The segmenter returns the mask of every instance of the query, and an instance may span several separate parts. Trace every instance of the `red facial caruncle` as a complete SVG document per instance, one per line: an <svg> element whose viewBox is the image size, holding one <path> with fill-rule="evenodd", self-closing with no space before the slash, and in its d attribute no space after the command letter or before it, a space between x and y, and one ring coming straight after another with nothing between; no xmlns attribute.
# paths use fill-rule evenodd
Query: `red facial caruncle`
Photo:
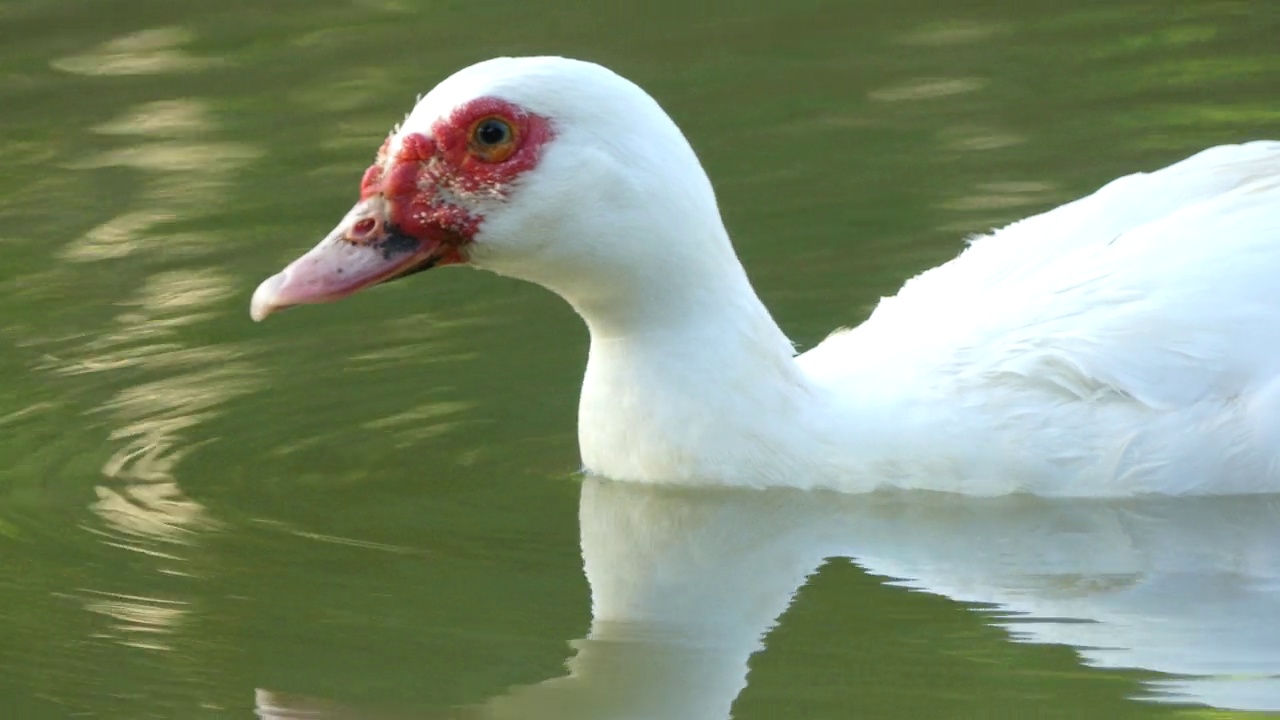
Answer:
<svg viewBox="0 0 1280 720"><path fill-rule="evenodd" d="M552 134L546 119L505 101L489 97L473 100L434 124L428 134L412 132L403 134L392 153L392 137L381 147L376 163L367 170L360 185L362 201L380 195L388 204L388 222L405 235L440 242L455 250L453 258L442 257L439 264L463 261L459 249L474 238L484 219L476 206L487 200L506 198L513 181L536 165L542 148Z"/></svg>
<svg viewBox="0 0 1280 720"><path fill-rule="evenodd" d="M511 103L486 96L467 103L433 125L427 133L406 132L388 139L362 180L360 201L320 244L259 286L251 303L251 315L259 320L278 310L300 304L325 302L345 297L361 289L438 266L466 262L466 247L474 241L484 221L483 212L492 211L508 198L517 178L537 165L542 148L552 135L548 121Z"/></svg>

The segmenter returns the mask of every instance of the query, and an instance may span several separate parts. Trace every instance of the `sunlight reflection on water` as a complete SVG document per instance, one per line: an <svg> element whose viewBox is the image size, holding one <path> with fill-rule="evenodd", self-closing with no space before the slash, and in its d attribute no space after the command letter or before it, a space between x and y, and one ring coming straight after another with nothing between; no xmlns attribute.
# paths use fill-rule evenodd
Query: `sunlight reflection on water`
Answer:
<svg viewBox="0 0 1280 720"><path fill-rule="evenodd" d="M191 72L205 69L220 63L216 58L192 56L179 47L194 39L194 34L182 27L162 27L133 32L108 41L91 52L57 59L52 62L53 67L66 72L90 76L113 75L134 75Z"/></svg>

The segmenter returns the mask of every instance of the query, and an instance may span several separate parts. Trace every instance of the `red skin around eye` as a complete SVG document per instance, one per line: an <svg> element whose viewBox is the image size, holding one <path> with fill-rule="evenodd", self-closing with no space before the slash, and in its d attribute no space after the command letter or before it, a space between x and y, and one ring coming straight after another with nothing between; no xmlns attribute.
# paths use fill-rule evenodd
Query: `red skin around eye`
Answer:
<svg viewBox="0 0 1280 720"><path fill-rule="evenodd" d="M432 126L430 134L410 133L403 135L394 156L388 159L391 138L379 150L378 162L366 171L361 183L361 200L380 194L390 202L390 221L409 235L457 246L473 240L484 218L450 201L471 196L492 199L506 197L513 182L523 174L536 166L544 145L553 135L547 119L500 99L486 97L471 101ZM470 153L468 132L477 119L495 115L508 122L515 133L517 149L502 162L488 162Z"/></svg>
<svg viewBox="0 0 1280 720"><path fill-rule="evenodd" d="M438 140L443 158L457 170L453 179L458 192L487 192L502 195L514 180L537 165L544 145L551 136L550 125L546 119L500 99L486 97L474 100L461 107L447 119L437 122L432 133ZM511 156L500 162L490 163L470 153L468 132L477 119L495 116L508 122L515 132L517 147Z"/></svg>

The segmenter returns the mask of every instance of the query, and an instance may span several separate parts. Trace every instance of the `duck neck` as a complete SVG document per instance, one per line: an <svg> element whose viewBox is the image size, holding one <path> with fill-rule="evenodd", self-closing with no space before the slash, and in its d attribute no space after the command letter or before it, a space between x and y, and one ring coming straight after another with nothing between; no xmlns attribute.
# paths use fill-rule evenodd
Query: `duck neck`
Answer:
<svg viewBox="0 0 1280 720"><path fill-rule="evenodd" d="M581 295L569 298L590 328L591 344L580 404L579 437L585 466L591 471L617 479L657 482L769 484L773 472L761 458L776 458L764 447L777 437L776 426L796 427L809 403L803 402L812 391L793 359L793 347L757 297L732 250L695 267L685 264L637 284L634 294L616 286L594 298Z"/></svg>

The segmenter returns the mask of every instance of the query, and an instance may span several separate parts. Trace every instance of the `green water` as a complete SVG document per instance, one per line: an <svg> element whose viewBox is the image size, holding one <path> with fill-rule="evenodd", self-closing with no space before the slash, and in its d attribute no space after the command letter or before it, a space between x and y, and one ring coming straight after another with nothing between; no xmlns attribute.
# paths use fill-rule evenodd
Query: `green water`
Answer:
<svg viewBox="0 0 1280 720"><path fill-rule="evenodd" d="M574 415L587 335L569 308L540 289L470 271L435 271L328 307L296 310L259 327L247 319L253 287L325 233L354 200L360 175L388 130L435 81L462 65L498 54L564 53L605 63L649 89L687 132L715 182L728 225L759 292L794 339L807 348L835 326L856 322L906 277L956 254L963 237L1067 200L1127 171L1154 168L1208 145L1279 135L1280 13L1272 2L927 2L655 3L606 10L568 2L361 0L187 3L146 0L13 0L0 3L0 647L0 718L250 718L258 691L280 692L328 717L693 717L793 718L1210 716L1206 705L1280 708L1274 662L1249 698L1170 685L1171 673L1255 679L1260 666L1231 662L1276 647L1265 592L1228 605L1204 592L1212 571L1119 600L1127 615L1056 605L1066 620L1114 623L1113 646L1141 648L1144 612L1181 640L1111 662L1083 656L1077 642L1026 637L995 603L1031 582L1030 596L1060 599L1162 575L1148 563L1073 565L1110 547L1175 547L1178 528L1224 558L1273 554L1277 512L1267 503L1175 509L972 506L937 510L790 494L673 494L578 478ZM776 625L737 622L731 607L756 592L782 606L803 585ZM634 614L594 620L582 554L596 559L596 615L619 612L603 589L629 583ZM1236 632L1224 661L1208 647ZM1009 547L1042 548L1006 564Z"/></svg>

